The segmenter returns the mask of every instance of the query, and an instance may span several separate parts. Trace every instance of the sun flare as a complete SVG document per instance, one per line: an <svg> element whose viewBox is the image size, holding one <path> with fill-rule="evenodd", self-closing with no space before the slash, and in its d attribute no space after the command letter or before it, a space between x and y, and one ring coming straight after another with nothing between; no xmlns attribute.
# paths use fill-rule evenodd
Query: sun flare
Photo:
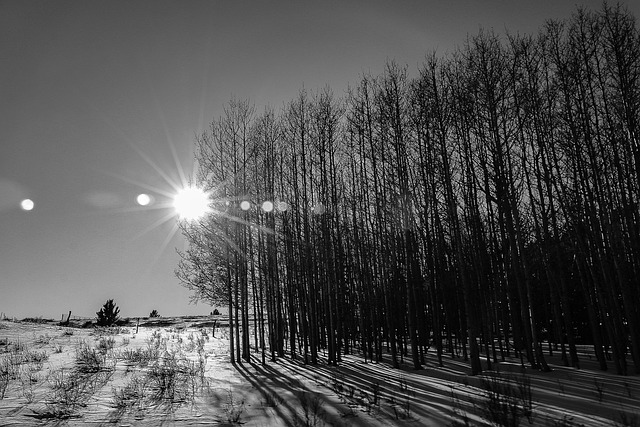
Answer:
<svg viewBox="0 0 640 427"><path fill-rule="evenodd" d="M209 195L201 189L196 187L187 187L182 189L175 195L173 205L180 218L190 221L198 219L210 211L210 202Z"/></svg>

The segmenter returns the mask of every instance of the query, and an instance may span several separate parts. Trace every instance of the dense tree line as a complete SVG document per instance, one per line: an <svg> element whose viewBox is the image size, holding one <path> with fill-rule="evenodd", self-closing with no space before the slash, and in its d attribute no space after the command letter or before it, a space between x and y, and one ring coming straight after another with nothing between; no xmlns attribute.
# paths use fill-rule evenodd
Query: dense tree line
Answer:
<svg viewBox="0 0 640 427"><path fill-rule="evenodd" d="M270 108L258 114L248 101L233 101L196 141L197 184L211 193L214 212L201 221L180 224L191 246L182 253L177 275L199 300L229 304L231 360L249 360L251 347L260 352L263 360L287 356L311 363L337 364L343 354L357 352L373 362L388 358L395 367L406 360L419 370L431 348L441 362L445 355L468 358L473 375L510 355L537 369L548 369L544 354L559 352L565 364L580 367L576 344L591 343L601 367L626 375L628 360L640 374L640 78L640 34L631 15L621 7L604 5L597 14L580 9L567 22L550 22L536 35L499 35L483 30L448 57L429 56L413 78L404 67L390 61L379 76L365 75L340 99L328 87L313 94L303 90L278 112Z"/></svg>

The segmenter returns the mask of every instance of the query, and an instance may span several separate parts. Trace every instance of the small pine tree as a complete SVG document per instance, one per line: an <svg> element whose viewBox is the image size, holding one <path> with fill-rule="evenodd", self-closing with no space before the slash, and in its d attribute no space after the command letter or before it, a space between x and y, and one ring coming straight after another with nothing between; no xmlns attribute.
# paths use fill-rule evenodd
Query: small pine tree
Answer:
<svg viewBox="0 0 640 427"><path fill-rule="evenodd" d="M217 308L210 314L213 315L219 315L220 313L218 309Z"/></svg>
<svg viewBox="0 0 640 427"><path fill-rule="evenodd" d="M149 316L151 318L155 318L160 317L160 316L157 310L155 309L153 309Z"/></svg>
<svg viewBox="0 0 640 427"><path fill-rule="evenodd" d="M103 306L100 311L96 313L97 315L97 326L110 326L114 324L119 318L119 308L114 304L113 299L109 299Z"/></svg>

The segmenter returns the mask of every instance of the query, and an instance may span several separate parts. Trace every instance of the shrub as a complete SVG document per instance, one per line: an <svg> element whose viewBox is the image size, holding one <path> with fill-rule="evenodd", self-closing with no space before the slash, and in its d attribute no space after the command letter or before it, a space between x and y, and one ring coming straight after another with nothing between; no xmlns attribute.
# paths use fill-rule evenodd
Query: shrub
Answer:
<svg viewBox="0 0 640 427"><path fill-rule="evenodd" d="M49 344L52 339L48 334L44 334L46 335L40 335L36 338L34 339L34 343L39 344Z"/></svg>
<svg viewBox="0 0 640 427"><path fill-rule="evenodd" d="M153 361L158 359L159 355L159 351L155 349L148 345L147 350L139 348L134 350L132 349L126 349L120 353L119 357L124 360L130 363L137 364L142 367L146 367L149 362Z"/></svg>
<svg viewBox="0 0 640 427"><path fill-rule="evenodd" d="M199 385L203 385L204 377L204 366L191 361L179 355L175 352L165 352L163 357L150 366L147 372L147 377L152 405L169 405L169 407L178 406L188 402L193 401L196 391Z"/></svg>
<svg viewBox="0 0 640 427"><path fill-rule="evenodd" d="M501 378L493 376L482 380L482 387L486 394L486 401L483 407L483 415L495 425L504 426L519 426L522 418L526 418L531 424L533 421L533 410L531 388L531 380L527 376L523 375L519 377L515 376L511 377Z"/></svg>
<svg viewBox="0 0 640 427"><path fill-rule="evenodd" d="M22 319L22 322L25 323L32 323L41 324L49 322L51 320L43 319L42 316L38 316L40 317L30 317Z"/></svg>
<svg viewBox="0 0 640 427"><path fill-rule="evenodd" d="M238 424L242 415L245 410L245 400L243 399L239 400L234 394L230 386L227 392L227 401L223 408L225 412L227 417L227 421L234 424Z"/></svg>
<svg viewBox="0 0 640 427"><path fill-rule="evenodd" d="M10 380L13 374L12 373L13 368L8 359L0 359L0 400L4 399L5 393L8 386Z"/></svg>
<svg viewBox="0 0 640 427"><path fill-rule="evenodd" d="M323 408L324 402L321 397L313 393L303 392L298 396L305 418L305 426L314 427L320 425L324 425L325 412ZM228 420L230 421L237 422L237 420Z"/></svg>
<svg viewBox="0 0 640 427"><path fill-rule="evenodd" d="M109 381L113 369L99 372L94 372L90 373L79 370L75 370L65 371L62 367L60 369L53 371L48 375L47 380L51 387L48 397L44 402L44 407L34 411L33 417L37 419L51 419L64 420L72 418L80 418L84 415L80 413L79 409L87 406L89 399Z"/></svg>
<svg viewBox="0 0 640 427"><path fill-rule="evenodd" d="M108 350L112 349L115 345L115 339L112 337L103 337L99 339L98 349L102 354L106 354Z"/></svg>
<svg viewBox="0 0 640 427"><path fill-rule="evenodd" d="M125 387L118 390L112 387L113 395L112 405L122 412L127 412L133 410L142 411L145 406L144 401L145 397L146 379L139 377L133 377L125 386Z"/></svg>
<svg viewBox="0 0 640 427"><path fill-rule="evenodd" d="M104 354L94 348L92 348L85 342L79 342L79 347L76 348L76 364L78 372L83 373L96 373L101 371L105 367L106 359Z"/></svg>
<svg viewBox="0 0 640 427"><path fill-rule="evenodd" d="M99 312L97 312L97 326L110 326L117 322L119 318L119 308L114 304L113 299L108 299L105 303Z"/></svg>
<svg viewBox="0 0 640 427"><path fill-rule="evenodd" d="M160 317L160 316L157 310L155 309L153 309L149 315L150 318L156 318Z"/></svg>

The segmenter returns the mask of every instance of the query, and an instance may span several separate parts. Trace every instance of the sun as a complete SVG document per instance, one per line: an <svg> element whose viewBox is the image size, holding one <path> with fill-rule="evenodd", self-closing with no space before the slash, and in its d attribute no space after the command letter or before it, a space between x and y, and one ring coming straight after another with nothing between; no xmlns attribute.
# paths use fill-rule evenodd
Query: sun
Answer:
<svg viewBox="0 0 640 427"><path fill-rule="evenodd" d="M174 198L173 206L181 220L182 219L190 221L199 219L210 211L210 199L208 193L197 187L187 187L178 191Z"/></svg>

